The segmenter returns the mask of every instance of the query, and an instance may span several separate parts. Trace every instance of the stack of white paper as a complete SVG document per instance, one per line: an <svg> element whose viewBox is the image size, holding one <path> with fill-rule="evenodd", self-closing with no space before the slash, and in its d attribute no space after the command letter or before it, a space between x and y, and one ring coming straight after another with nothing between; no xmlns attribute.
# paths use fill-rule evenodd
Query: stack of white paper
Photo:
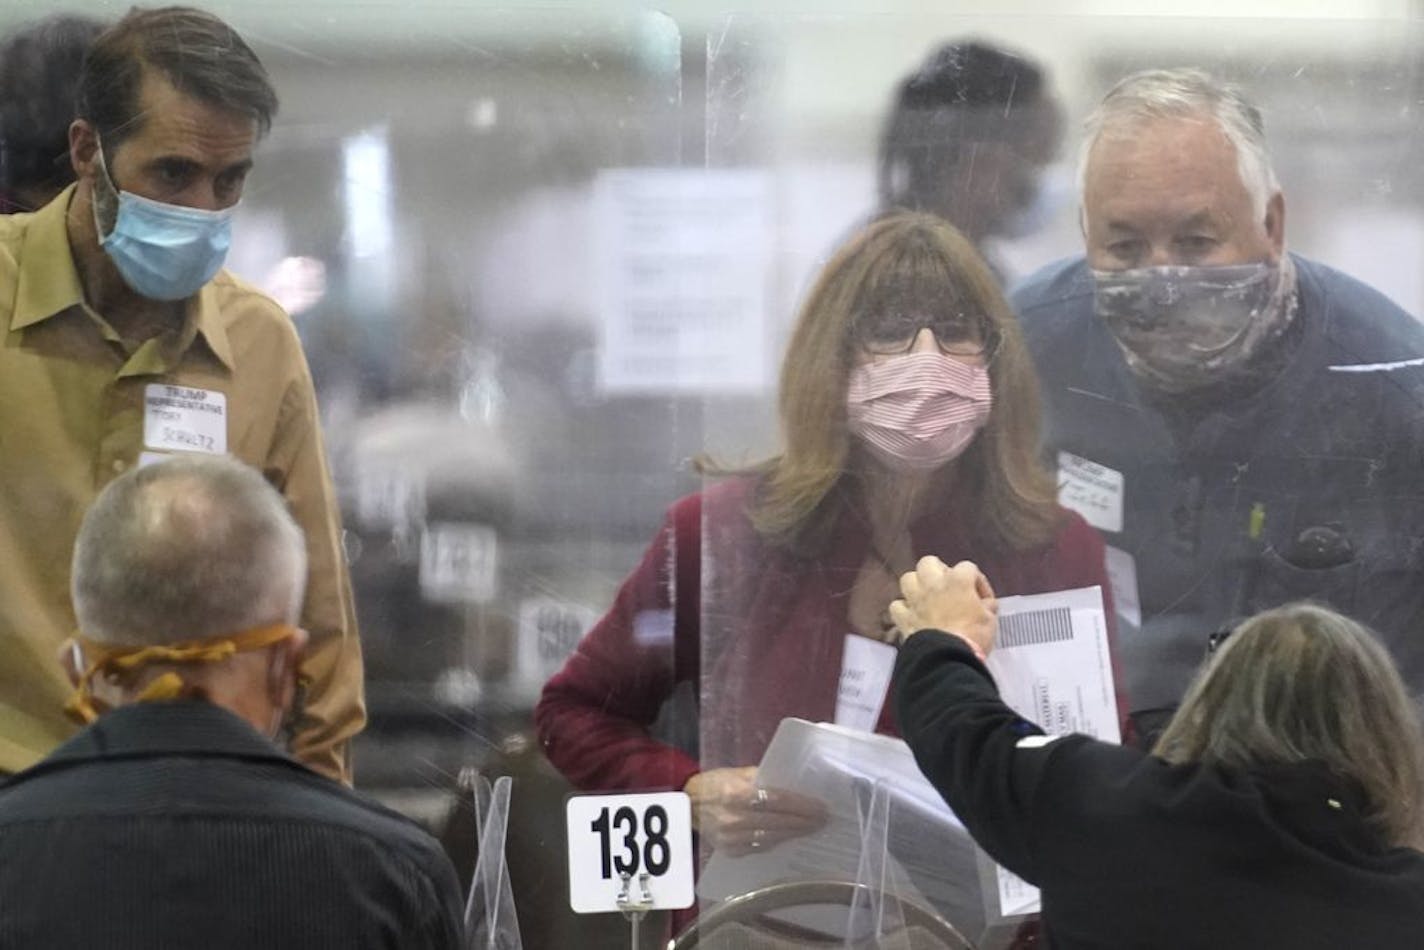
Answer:
<svg viewBox="0 0 1424 950"><path fill-rule="evenodd" d="M973 940L989 923L1039 910L1037 890L1000 867L982 877L996 882L997 894L983 894L979 853L958 820L920 772L903 741L840 726L788 718L782 722L759 766L758 781L763 786L791 789L824 800L830 819L819 832L783 843L768 851L734 859L714 852L697 887L703 900L719 900L783 880L856 880L866 848L883 848L887 879L867 882L898 896L916 899L939 912ZM1078 732L1116 743L1120 738L1101 589L1093 588L1000 599L1000 639L988 663L1006 703L1052 735ZM798 921L833 933L846 932L846 913L803 915ZM877 784L890 803L887 822L869 822L867 808Z"/></svg>
<svg viewBox="0 0 1424 950"><path fill-rule="evenodd" d="M864 848L884 849L888 879L865 883L936 909L967 933L982 927L983 915L974 846L966 831L917 767L909 748L900 740L829 724L813 724L797 718L782 721L759 767L758 782L763 786L792 789L824 800L830 815L825 826L815 833L782 843L769 851L736 858L714 852L698 883L698 895L705 900L721 900L779 880L856 880ZM787 916L801 924L835 934L845 933L848 915L843 911L823 910ZM888 819L871 827L867 812L877 782L889 800Z"/></svg>

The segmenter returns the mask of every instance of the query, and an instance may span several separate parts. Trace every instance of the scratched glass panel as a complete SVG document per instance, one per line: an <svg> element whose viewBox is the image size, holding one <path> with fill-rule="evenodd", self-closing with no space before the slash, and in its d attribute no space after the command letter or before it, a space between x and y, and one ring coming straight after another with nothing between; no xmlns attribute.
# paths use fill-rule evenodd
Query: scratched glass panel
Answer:
<svg viewBox="0 0 1424 950"><path fill-rule="evenodd" d="M340 490L366 661L369 726L356 742L357 786L440 831L467 883L482 832L465 800L455 800L456 776L465 766L515 779L504 838L524 946L621 946L628 926L615 915L578 920L568 909L561 815L570 783L543 759L531 715L543 685L607 606L685 481L678 462L697 450L696 416L678 393L637 387L636 364L610 385L603 364L610 276L605 195L629 169L676 167L682 158L681 41L675 22L658 12L562 15L505 10L411 9L393 4L336 12L312 10L262 17L255 37L284 104L244 201L231 266L276 294L295 315L320 393L328 448ZM656 360L656 347L635 357Z"/></svg>
<svg viewBox="0 0 1424 950"><path fill-rule="evenodd" d="M1424 690L1424 657L1413 634L1424 615L1418 488L1424 343L1418 323L1424 190L1417 164L1421 92L1417 30L1395 19L856 16L730 16L707 37L707 181L722 197L727 282L717 288L730 310L719 345L744 353L760 378L707 392L704 432L709 455L739 475L704 482L700 742L704 777L752 765L829 805L831 836L793 835L754 821L727 832L701 882L703 901L755 890L779 875L853 878L867 870L865 775L837 784L808 761L872 755L847 740L787 729L787 716L893 733L884 705L886 605L896 596L895 576L926 554L981 563L1002 597L1097 585L1105 591L1123 732L1149 742L1204 656L1208 636L1265 607L1316 598L1377 627L1415 690ZM1203 134L1180 115L1108 120L1082 179L1083 123L1118 80L1141 70L1197 67L1237 89L1263 118L1266 162L1238 161L1235 140L1214 166L1200 138L1167 147L1168 133ZM953 348L957 335L999 343L987 366L993 408L959 455L944 447L944 431L881 415L865 383L899 384L895 372L865 368L892 352ZM1018 918L1000 913L997 882L951 832L930 829L892 806L884 834L904 873L877 879L945 914L975 940L1013 932ZM941 301L875 292L871 280L922 222L877 220L898 207L944 216L979 252L979 272L1006 290L1013 328L982 321L995 307L962 271L942 279ZM989 524L1009 476L1039 485L1032 508L1051 510L1054 496L1078 527L1016 537ZM940 439L917 460L907 445ZM1015 440L1035 446L1027 455L1002 451ZM949 399L971 417L971 392ZM1041 396L1016 371L1031 365ZM1041 434L1026 422L1041 401Z"/></svg>
<svg viewBox="0 0 1424 950"><path fill-rule="evenodd" d="M727 801L745 812L757 799L744 769L764 763L777 782L830 805L841 839L798 853L808 837L704 826L702 902L760 887L795 857L793 876L872 880L943 913L972 938L1005 932L983 886L991 874L957 838L886 803L892 753L838 791L796 773L796 731L765 761L787 716L885 732L882 641L894 576L923 554L977 558L1007 595L1099 583L1110 592L1121 698L1143 734L1176 699L1213 633L1258 608L1303 596L1324 600L1381 629L1417 693L1424 688L1424 655L1409 634L1421 620L1420 392L1424 346L1411 316L1424 307L1419 31L1388 2L1362 10L1319 1L1348 19L1241 17L1193 20L1165 2L1140 19L1081 2L1073 15L937 15L749 16L697 1L654 11L479 9L440 4L220 4L268 65L283 102L239 210L229 265L292 312L316 380L329 456L340 494L366 661L369 726L356 741L357 786L439 831L467 881L482 830L456 778L464 767L514 778L505 843L524 947L626 947L627 926L615 915L576 919L567 908L562 808L569 790L646 790L721 779ZM1266 347L1207 387L1147 388L1110 331L1091 273L1078 266L1068 289L1043 286L1043 268L1082 257L1108 210L1080 201L1081 124L1112 84L1137 69L1198 65L1237 85L1260 109L1285 212L1272 224L1295 259L1294 288ZM875 317L923 317L941 346L984 350L994 410L937 478L905 480L848 425L853 356L921 344L920 327ZM838 250L861 247L877 213L895 206L942 214L963 232L1022 319L1019 345L963 302L957 286L843 314L834 347L796 349L797 319ZM1021 421L1030 389L1006 370L1015 346L1041 379L1043 478L1108 546L1102 564L1072 557L1056 572L1028 568L1021 548L973 537L973 518L993 505L946 471L966 471L1012 403ZM808 521L762 506L760 461L784 455L787 435L812 433L832 448L802 470L832 501ZM1184 180L1151 164L1109 179L1110 198L1136 193L1135 215L1163 221ZM601 620L600 679L579 681L536 729L534 707L577 644ZM798 833L821 818L816 804L789 797L779 802ZM828 759L868 761L883 748L831 738ZM1270 189L1245 218L1269 241ZM809 928L874 926L855 916L794 920ZM34 3L0 9L0 26L48 9ZM114 17L123 6L93 0L77 8ZM796 405L783 426L776 400L816 394ZM644 939L690 920L650 920ZM673 502L702 488L702 508Z"/></svg>

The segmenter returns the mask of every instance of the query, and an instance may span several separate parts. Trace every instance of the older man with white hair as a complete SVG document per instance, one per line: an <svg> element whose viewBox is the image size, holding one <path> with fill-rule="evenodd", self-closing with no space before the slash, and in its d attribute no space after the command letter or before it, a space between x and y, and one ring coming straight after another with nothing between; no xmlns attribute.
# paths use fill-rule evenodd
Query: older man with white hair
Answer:
<svg viewBox="0 0 1424 950"><path fill-rule="evenodd" d="M299 697L299 662L308 637L297 625L308 568L303 536L281 497L257 471L225 456L180 456L123 474L104 489L81 524L75 547L71 588L80 629L63 655L75 688L69 711L89 726L0 789L0 946L278 948L397 946L446 949L460 946L460 890L450 863L433 840L414 824L302 765L275 744Z"/></svg>
<svg viewBox="0 0 1424 950"><path fill-rule="evenodd" d="M1326 602L1382 631L1416 694L1424 682L1424 497L1418 487L1424 462L1424 332L1417 321L1378 292L1335 270L1285 250L1286 203L1268 156L1260 113L1238 91L1197 69L1138 72L1113 87L1089 120L1081 154L1082 220L1087 256L1052 265L1027 280L1012 295L1040 371L1046 405L1048 445L1058 466L1061 500L1104 532L1118 613L1128 627L1118 639L1138 731L1149 739L1179 698L1211 634L1256 611L1303 597Z"/></svg>

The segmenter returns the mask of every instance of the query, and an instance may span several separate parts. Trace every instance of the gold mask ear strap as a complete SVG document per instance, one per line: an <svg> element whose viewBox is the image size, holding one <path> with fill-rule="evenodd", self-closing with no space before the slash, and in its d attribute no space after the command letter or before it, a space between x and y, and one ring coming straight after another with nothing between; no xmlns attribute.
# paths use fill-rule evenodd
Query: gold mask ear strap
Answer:
<svg viewBox="0 0 1424 950"><path fill-rule="evenodd" d="M85 669L73 694L65 705L65 713L82 724L92 723L98 715L92 694L92 681L97 675L125 677L152 663L201 663L222 662L236 653L259 649L287 639L296 634L296 628L286 624L277 624L247 630L227 637L134 648L99 644L77 633L72 639L92 661ZM177 672L169 671L157 677L136 697L138 701L167 700L180 697L186 685Z"/></svg>

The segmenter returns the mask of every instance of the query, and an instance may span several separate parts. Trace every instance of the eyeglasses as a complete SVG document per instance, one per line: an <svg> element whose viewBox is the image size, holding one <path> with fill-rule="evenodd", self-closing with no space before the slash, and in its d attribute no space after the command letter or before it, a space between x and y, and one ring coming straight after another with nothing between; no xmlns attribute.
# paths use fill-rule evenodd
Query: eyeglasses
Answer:
<svg viewBox="0 0 1424 950"><path fill-rule="evenodd" d="M942 354L962 358L981 358L987 365L996 353L1001 341L999 333L985 325L986 321L970 319L962 315L945 316L931 318L916 314L891 313L864 317L856 322L854 332L856 344L866 352L875 355L902 355L911 352L922 329L930 329Z"/></svg>

